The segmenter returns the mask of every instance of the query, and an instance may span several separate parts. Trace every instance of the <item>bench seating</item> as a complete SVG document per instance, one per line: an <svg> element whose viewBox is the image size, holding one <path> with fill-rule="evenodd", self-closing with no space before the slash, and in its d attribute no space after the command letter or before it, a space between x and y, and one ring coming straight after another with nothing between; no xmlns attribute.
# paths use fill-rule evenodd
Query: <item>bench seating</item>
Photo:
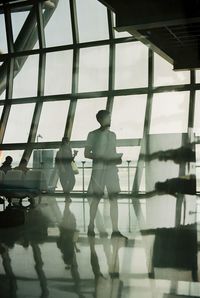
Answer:
<svg viewBox="0 0 200 298"><path fill-rule="evenodd" d="M19 170L9 170L6 174L2 171L0 171L0 196L3 196L8 199L14 198L18 198L22 199L27 197L29 198L33 198L39 195L48 191L47 183L45 175L42 170L36 170L32 169L34 170L30 170L25 174L23 171Z"/></svg>

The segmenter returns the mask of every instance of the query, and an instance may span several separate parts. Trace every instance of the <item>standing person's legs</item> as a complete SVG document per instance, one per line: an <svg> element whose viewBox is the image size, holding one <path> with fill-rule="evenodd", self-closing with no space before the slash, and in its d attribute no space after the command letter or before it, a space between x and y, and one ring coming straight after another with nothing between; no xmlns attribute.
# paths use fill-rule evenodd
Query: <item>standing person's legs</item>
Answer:
<svg viewBox="0 0 200 298"><path fill-rule="evenodd" d="M127 239L128 239L127 237L120 233L118 226L118 207L117 194L113 194L111 195L110 196L110 214L111 218L112 226L113 231L111 237L121 237Z"/></svg>
<svg viewBox="0 0 200 298"><path fill-rule="evenodd" d="M63 189L63 191L65 195L65 201L71 202L70 194L71 188L70 190L71 186L69 189L69 182L68 178L69 180L67 173L63 173L59 172L59 176L61 185Z"/></svg>
<svg viewBox="0 0 200 298"><path fill-rule="evenodd" d="M112 197L112 199L111 197L109 201L110 203L110 213L112 225L112 230L114 231L118 231L118 205L117 198Z"/></svg>
<svg viewBox="0 0 200 298"><path fill-rule="evenodd" d="M94 227L94 222L96 215L98 207L99 202L102 196L103 196L105 185L105 178L104 171L100 170L93 170L92 173L91 178L88 189L88 195L92 196L92 198L90 204L90 221L88 227L88 236L95 236Z"/></svg>
<svg viewBox="0 0 200 298"><path fill-rule="evenodd" d="M90 233L92 237L93 236L95 235L94 232L94 221L96 216L98 205L100 200L97 198L93 198L90 205L90 219L88 227L88 236Z"/></svg>
<svg viewBox="0 0 200 298"><path fill-rule="evenodd" d="M120 187L118 173L118 168L117 170L116 166L110 166L107 172L106 179L106 185L109 197L110 207L110 213L112 225L113 232L116 231L118 231L118 204L117 200L118 194L120 191Z"/></svg>
<svg viewBox="0 0 200 298"><path fill-rule="evenodd" d="M118 195L120 191L120 187L119 180L118 171L117 167L113 166L111 166L107 172L106 179L106 185L108 192L109 196L110 208L110 213L112 224L113 233L112 231L112 237L120 237L127 238L119 232L118 223Z"/></svg>

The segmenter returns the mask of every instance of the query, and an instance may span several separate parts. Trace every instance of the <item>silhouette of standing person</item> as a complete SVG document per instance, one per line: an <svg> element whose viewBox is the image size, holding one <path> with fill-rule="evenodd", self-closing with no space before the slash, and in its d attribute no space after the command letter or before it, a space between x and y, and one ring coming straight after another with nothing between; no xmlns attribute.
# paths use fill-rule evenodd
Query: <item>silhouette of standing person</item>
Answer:
<svg viewBox="0 0 200 298"><path fill-rule="evenodd" d="M115 133L110 131L109 129L111 122L111 116L109 111L105 110L101 110L96 114L96 118L101 127L93 131L89 132L84 153L85 157L93 160L92 173L88 189L88 193L92 198L90 206L90 220L88 228L88 236L95 236L94 227L94 222L97 211L98 205L104 193L105 187L106 187L108 192L110 205L110 212L113 230L112 237L125 237L119 232L118 227L118 208L117 197L120 190L118 171L116 165L121 163L122 154L116 152L116 137Z"/></svg>
<svg viewBox="0 0 200 298"><path fill-rule="evenodd" d="M55 163L58 171L58 175L64 192L66 201L71 201L70 196L70 192L73 188L75 184L75 176L72 167L71 162L74 160L74 156L72 155L72 151L70 146L68 138L63 138L62 141L60 148L56 154Z"/></svg>
<svg viewBox="0 0 200 298"><path fill-rule="evenodd" d="M0 168L1 171L4 171L5 175L7 171L12 169L12 166L11 166L13 159L11 156L6 156L5 161L3 162L1 167Z"/></svg>

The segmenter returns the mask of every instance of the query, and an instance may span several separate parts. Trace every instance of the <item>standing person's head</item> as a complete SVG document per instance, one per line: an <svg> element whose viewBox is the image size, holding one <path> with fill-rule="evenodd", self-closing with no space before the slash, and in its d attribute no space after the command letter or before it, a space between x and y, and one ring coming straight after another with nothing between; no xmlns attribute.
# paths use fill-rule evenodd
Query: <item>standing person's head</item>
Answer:
<svg viewBox="0 0 200 298"><path fill-rule="evenodd" d="M101 127L105 127L105 128L110 126L111 122L111 115L109 111L105 110L101 110L96 114L96 118L99 123L100 123Z"/></svg>

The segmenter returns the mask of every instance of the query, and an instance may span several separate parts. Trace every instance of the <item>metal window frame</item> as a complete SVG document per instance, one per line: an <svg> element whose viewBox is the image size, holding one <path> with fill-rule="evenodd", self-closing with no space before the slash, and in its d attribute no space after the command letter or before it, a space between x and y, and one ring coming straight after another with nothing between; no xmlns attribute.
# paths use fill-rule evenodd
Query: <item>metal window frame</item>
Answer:
<svg viewBox="0 0 200 298"><path fill-rule="evenodd" d="M70 100L70 105L66 122L64 136L71 137L76 108L78 100L91 99L95 100L101 97L107 97L107 102L106 109L112 112L115 97L118 96L144 94L148 96L145 122L150 116L150 112L149 103L152 96L156 93L175 91L179 92L184 91L189 91L192 95L196 90L200 90L200 84L193 83L185 84L153 87L153 59L153 53L149 49L149 63L152 65L148 72L148 87L123 89L117 90L114 85L115 75L115 51L116 45L121 43L136 42L135 37L129 37L115 38L114 33L114 26L113 15L111 11L107 10L108 25L109 33L109 38L105 40L92 41L79 43L79 36L76 6L76 1L69 0L72 28L73 44L50 47L46 48L45 39L44 28L53 13L53 10L47 13L42 11L42 1L28 1L35 11L35 17L37 17L37 33L39 41L39 49L26 50L18 48L14 50L12 33L8 31L12 29L11 21L7 21L7 30L9 49L8 54L0 54L0 61L6 62L10 67L8 79L6 100L0 100L0 106L4 105L1 121L1 128L0 137L2 142L3 136L8 118L10 108L13 104L34 103L36 104L31 126L28 142L29 143L0 144L0 149L10 148L8 150L25 149L24 156L30 157L30 152L35 148L57 148L60 142L47 142L35 143L36 135L42 108L43 102ZM89 92L78 92L78 83L79 61L80 49L85 48L96 47L109 44L109 75L108 90ZM56 52L65 50L73 50L72 84L71 93L61 94L57 94L49 96L44 96L44 88L45 66L46 53ZM38 89L37 96L33 97L12 99L12 84L13 78L14 60L23 56L34 55L39 53ZM118 140L117 145L136 146L140 145L141 140L132 138L131 140ZM0 7L5 13L5 9L15 11L20 4L15 3L6 5ZM85 141L72 141L72 146L84 147ZM148 125L145 123L144 130L145 131Z"/></svg>

